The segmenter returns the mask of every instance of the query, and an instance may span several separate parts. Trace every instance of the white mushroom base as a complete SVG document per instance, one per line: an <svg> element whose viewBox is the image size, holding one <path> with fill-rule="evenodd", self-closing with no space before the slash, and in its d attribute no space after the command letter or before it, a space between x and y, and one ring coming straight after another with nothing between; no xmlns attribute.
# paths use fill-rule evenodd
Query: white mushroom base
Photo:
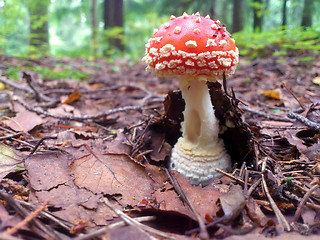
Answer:
<svg viewBox="0 0 320 240"><path fill-rule="evenodd" d="M228 153L227 153L221 140L217 143L218 142L214 143L212 147L206 145L206 149L200 149L189 142L187 142L184 138L180 138L172 150L171 160L170 165L170 169L178 171L181 175L190 180L190 184L197 185L201 184L204 186L208 185L213 179L217 177L221 177L221 174L215 171L216 167L222 170L225 170L232 167L231 159Z"/></svg>

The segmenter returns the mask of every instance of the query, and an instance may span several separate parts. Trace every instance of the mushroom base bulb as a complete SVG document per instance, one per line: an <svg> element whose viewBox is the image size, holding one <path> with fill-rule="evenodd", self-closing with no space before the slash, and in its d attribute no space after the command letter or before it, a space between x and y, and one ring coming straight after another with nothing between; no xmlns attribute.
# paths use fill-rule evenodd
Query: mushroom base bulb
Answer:
<svg viewBox="0 0 320 240"><path fill-rule="evenodd" d="M211 149L203 149L186 142L184 138L180 138L174 147L172 151L170 166L170 169L178 171L181 175L190 180L190 184L197 185L202 184L202 186L208 185L213 179L217 177L221 177L221 174L220 174L214 170L217 168L224 170L232 167L231 159L229 155L226 151L222 142L215 143Z"/></svg>

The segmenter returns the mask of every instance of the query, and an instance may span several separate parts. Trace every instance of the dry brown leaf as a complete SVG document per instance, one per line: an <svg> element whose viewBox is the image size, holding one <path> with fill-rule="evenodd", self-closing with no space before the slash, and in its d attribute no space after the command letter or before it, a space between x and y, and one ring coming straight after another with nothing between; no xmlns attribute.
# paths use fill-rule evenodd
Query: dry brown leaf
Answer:
<svg viewBox="0 0 320 240"><path fill-rule="evenodd" d="M35 113L26 110L18 113L17 114L17 115L6 122L7 126L16 131L21 131L28 132L30 131L37 126L38 126L44 123L45 122L44 119Z"/></svg>
<svg viewBox="0 0 320 240"><path fill-rule="evenodd" d="M181 176L178 172L172 171L172 172L176 178L185 194L189 199L194 206L197 211L204 220L207 213L212 216L215 216L218 209L216 203L218 199L222 194L215 186L215 184L213 183L203 188L200 186L194 186L190 184L188 180ZM159 190L152 195L152 196L156 197L158 203L160 203L160 209L166 210L170 210L185 214L186 215L195 220L197 220L187 205L182 202L181 198L177 196L176 192L171 190L163 192Z"/></svg>
<svg viewBox="0 0 320 240"><path fill-rule="evenodd" d="M66 100L63 101L64 104L70 104L80 99L82 95L78 88L77 87L74 91L74 92L71 93Z"/></svg>
<svg viewBox="0 0 320 240"><path fill-rule="evenodd" d="M263 95L272 99L279 100L281 99L281 90L279 89L271 89L273 90L268 90L262 91L262 93Z"/></svg>
<svg viewBox="0 0 320 240"><path fill-rule="evenodd" d="M219 202L221 206L221 211L222 209L224 219L223 223L228 223L237 217L241 212L245 206L246 202L244 194L242 188L238 185L232 185L229 191L223 195L219 198Z"/></svg>
<svg viewBox="0 0 320 240"><path fill-rule="evenodd" d="M261 227L267 226L266 225L268 221L268 219L266 216L262 211L259 206L256 202L251 196L247 201L246 204L246 208L248 215L253 222L258 224Z"/></svg>
<svg viewBox="0 0 320 240"><path fill-rule="evenodd" d="M153 182L148 176L144 168L131 160L127 154L107 154L103 155L98 153L93 154L88 154L73 161L71 165L71 173L74 177L75 184L80 188L84 188L96 193L101 193L111 195L122 195L120 202L123 204L135 205L138 201L147 196L155 190L152 188Z"/></svg>

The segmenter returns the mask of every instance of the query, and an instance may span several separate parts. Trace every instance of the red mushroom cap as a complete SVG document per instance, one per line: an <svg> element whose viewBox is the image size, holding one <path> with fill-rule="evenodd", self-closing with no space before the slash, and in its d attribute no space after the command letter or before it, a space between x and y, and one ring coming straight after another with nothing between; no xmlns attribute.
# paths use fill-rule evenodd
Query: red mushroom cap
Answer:
<svg viewBox="0 0 320 240"><path fill-rule="evenodd" d="M185 13L180 17L171 16L170 20L159 28L149 40L146 46L146 55L143 59L148 65L147 70L155 72L159 76L184 75L204 75L215 78L220 77L225 73L227 77L234 73L239 58L238 50L233 40L230 35L220 23L220 21L214 21L208 17L202 17L197 13L193 15L188 15Z"/></svg>

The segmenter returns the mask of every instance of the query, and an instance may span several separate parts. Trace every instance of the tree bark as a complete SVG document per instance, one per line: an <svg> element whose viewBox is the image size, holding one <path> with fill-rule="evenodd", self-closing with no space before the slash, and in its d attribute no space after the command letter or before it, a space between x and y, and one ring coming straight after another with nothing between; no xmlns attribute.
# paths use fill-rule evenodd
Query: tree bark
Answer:
<svg viewBox="0 0 320 240"><path fill-rule="evenodd" d="M30 21L29 29L30 35L30 45L36 47L39 51L40 53L44 55L48 55L49 47L49 42L48 19L48 9L50 2L50 0L37 1L28 0L30 1L27 1L27 5L29 13Z"/></svg>
<svg viewBox="0 0 320 240"><path fill-rule="evenodd" d="M259 7L257 8L252 9L254 10L254 21L253 25L254 31L261 32L262 30L262 14L261 12L263 9ZM259 3L259 5L262 5L262 0L256 0L253 2Z"/></svg>
<svg viewBox="0 0 320 240"><path fill-rule="evenodd" d="M287 13L286 15L287 9L287 0L283 0L282 15L282 26L288 25L287 24Z"/></svg>
<svg viewBox="0 0 320 240"><path fill-rule="evenodd" d="M216 20L216 0L211 0L211 5L209 9L209 14L211 18L211 19Z"/></svg>
<svg viewBox="0 0 320 240"><path fill-rule="evenodd" d="M313 10L314 0L304 0L304 5L303 10L302 21L301 26L306 27L311 27L312 25Z"/></svg>
<svg viewBox="0 0 320 240"><path fill-rule="evenodd" d="M109 29L115 27L124 27L123 24L123 0L104 0L104 29ZM115 47L116 47L121 50L124 50L124 46L119 38L113 38L111 39L110 40L110 44Z"/></svg>
<svg viewBox="0 0 320 240"><path fill-rule="evenodd" d="M244 24L244 0L233 0L233 19L232 28L232 32L238 32L243 30Z"/></svg>

